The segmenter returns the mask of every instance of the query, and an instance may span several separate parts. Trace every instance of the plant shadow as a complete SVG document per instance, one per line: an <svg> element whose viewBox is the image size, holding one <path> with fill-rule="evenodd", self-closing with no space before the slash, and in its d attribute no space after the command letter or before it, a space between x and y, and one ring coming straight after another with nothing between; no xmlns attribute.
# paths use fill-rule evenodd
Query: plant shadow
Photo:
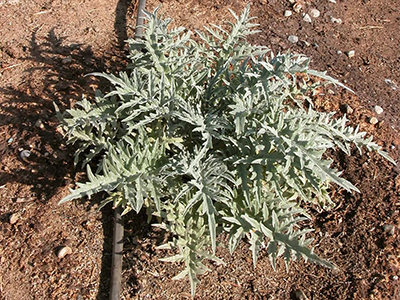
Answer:
<svg viewBox="0 0 400 300"><path fill-rule="evenodd" d="M63 112L68 109L85 94L94 94L95 89L107 90L109 83L104 80L84 75L94 72L104 72L115 73L125 68L127 63L126 59L127 55L125 43L127 39L127 15L133 15L136 9L135 1L125 0L120 0L116 7L114 29L116 38L105 53L96 53L90 45L69 42L63 37L57 35L54 28L49 31L45 37L38 37L39 28L31 34L28 47L24 50L27 54L21 61L32 67L25 70L22 84L16 87L6 87L0 88L2 99L0 106L0 123L2 138L0 142L0 186L4 186L9 183L27 186L34 200L44 205L59 192L59 188L73 184L79 174L79 169L75 170L73 164L73 154L77 148L67 144L62 131L58 126L59 122L56 115L54 104ZM102 212L102 217L104 240L99 292L97 299L108 299L112 246L112 220L113 210L107 206ZM18 193L15 193L13 201L18 201ZM8 219L8 215L2 215L0 219ZM26 152L30 155L21 155Z"/></svg>
<svg viewBox="0 0 400 300"><path fill-rule="evenodd" d="M110 72L116 72L124 66L125 53L117 49L108 50L107 55L96 56L90 47L77 44L64 45L63 37L57 37L53 28L44 40L38 41L36 32L32 33L28 57L23 60L33 62L33 66L25 71L24 83L17 88L8 87L0 89L4 98L0 106L0 125L7 129L3 134L3 139L0 145L1 163L0 186L10 182L16 182L32 186L32 192L40 199L49 199L54 195L58 188L67 184L66 180L67 174L74 174L73 167L73 159L70 153L74 151L73 147L67 146L62 131L57 127L59 123L55 112L54 103L63 111L67 109L84 94L93 91L95 88L105 86L104 82L92 77L85 77L89 72L110 70ZM122 57L111 65L111 57ZM29 151L27 157L21 155L23 150Z"/></svg>

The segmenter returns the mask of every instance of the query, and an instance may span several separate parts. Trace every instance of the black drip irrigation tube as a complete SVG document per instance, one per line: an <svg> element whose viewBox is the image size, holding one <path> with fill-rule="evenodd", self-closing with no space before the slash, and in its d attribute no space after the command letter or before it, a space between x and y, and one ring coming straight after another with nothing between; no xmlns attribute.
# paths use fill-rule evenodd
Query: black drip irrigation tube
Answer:
<svg viewBox="0 0 400 300"><path fill-rule="evenodd" d="M113 241L112 254L111 279L110 296L110 300L119 300L120 296L122 273L122 268L123 246L124 228L123 221L121 215L122 209L119 205L114 211ZM140 40L143 35L144 14L145 4L146 0L139 0L137 15L136 25L135 30L135 39Z"/></svg>

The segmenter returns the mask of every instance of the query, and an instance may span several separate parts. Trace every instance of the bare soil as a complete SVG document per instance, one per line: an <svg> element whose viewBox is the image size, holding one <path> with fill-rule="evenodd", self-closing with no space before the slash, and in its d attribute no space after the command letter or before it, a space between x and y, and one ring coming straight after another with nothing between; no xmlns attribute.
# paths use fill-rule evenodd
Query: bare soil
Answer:
<svg viewBox="0 0 400 300"><path fill-rule="evenodd" d="M129 0L35 0L0 0L0 285L0 299L14 300L27 299L107 299L110 281L112 209L97 210L100 196L90 201L85 199L58 206L58 201L69 192L77 179L84 180L82 171L73 167L74 148L66 144L58 125L53 103L65 110L84 94L91 96L97 87L106 88L105 83L83 75L94 71L117 72L126 66L125 38L133 36L137 3ZM360 195L332 189L336 207L330 212L313 211L315 251L338 266L338 270L330 270L301 261L293 263L287 273L281 261L276 271L271 268L266 253L261 253L257 267L253 268L248 244L243 242L232 256L222 247L217 249L227 266L208 264L210 271L201 278L195 299L400 299L400 214L400 170L373 153L360 154L356 150L350 158L339 152L329 153L335 160L335 167L343 169L343 175L360 189ZM251 42L269 46L275 53L290 50L311 56L313 69L324 70L354 90L355 94L331 87L315 99L317 109L348 114L351 123L368 132L395 160L399 157L400 103L400 8L397 0L319 0L297 1L302 7L301 11L285 18L284 10L293 10L293 4L286 0L251 0L252 15L257 17L261 32L251 38ZM190 287L187 281L171 281L178 272L181 266L159 262L158 258L167 254L154 248L166 237L147 223L144 215L129 214L126 218L122 299L190 299ZM197 30L210 23L219 24L231 17L227 8L239 13L250 1L230 0L163 0L147 0L147 9L152 10L161 4L163 15L174 18L174 25ZM302 13L308 13L314 7L322 13L310 23L303 20ZM71 247L72 253L62 258L56 257L62 246ZM288 35L296 35L300 40L295 44L288 42ZM375 104L383 107L383 113L378 115L374 110ZM31 152L30 157L20 158L23 149ZM371 117L377 117L378 124L371 124ZM355 56L347 55L353 49Z"/></svg>

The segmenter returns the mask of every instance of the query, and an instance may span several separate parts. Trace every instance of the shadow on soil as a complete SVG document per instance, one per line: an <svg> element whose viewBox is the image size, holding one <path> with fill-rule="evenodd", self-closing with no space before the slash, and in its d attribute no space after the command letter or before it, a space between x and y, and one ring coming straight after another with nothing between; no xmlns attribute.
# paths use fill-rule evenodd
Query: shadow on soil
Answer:
<svg viewBox="0 0 400 300"><path fill-rule="evenodd" d="M96 57L91 48L76 44L64 45L63 39L56 36L52 29L43 42L37 40L36 33L32 34L30 45L30 54L25 60L33 62L36 66L26 70L24 81L18 89L8 88L0 90L5 98L1 105L1 125L7 125L8 131L5 138L0 146L2 161L19 159L19 163L8 164L16 167L3 169L0 175L0 185L10 182L17 182L33 186L33 191L39 199L48 199L52 197L59 187L68 184L67 174L73 174L73 168L72 147L67 147L61 131L57 129L58 123L54 107L54 103L63 111L68 108L85 93L91 93L100 83L97 79L83 76L95 70L100 71L107 69L107 56ZM119 62L109 67L113 71L122 67L123 63ZM25 158L21 155L23 150L29 151ZM117 55L122 54L115 50Z"/></svg>
<svg viewBox="0 0 400 300"><path fill-rule="evenodd" d="M59 123L55 112L54 103L58 106L61 112L65 111L85 94L92 94L96 88L105 90L109 83L92 77L84 77L91 72L106 72L115 73L124 68L126 64L125 42L127 38L127 15L134 14L135 6L130 0L119 0L116 9L116 17L114 25L116 40L105 53L96 53L91 47L80 44L67 44L64 38L56 35L54 29L50 30L45 39L37 37L37 31L32 33L29 48L24 50L29 55L23 60L33 63L34 67L27 69L24 81L18 88L0 88L5 100L0 105L0 126L7 128L0 143L0 186L4 185L9 182L16 182L30 186L32 194L38 201L46 202L62 187L74 182L76 176L73 166L73 159L74 147L67 146L61 130L57 128ZM104 239L99 293L97 299L108 299L110 280L112 241L112 210L109 205L103 210L102 217ZM23 150L27 150L28 156L21 155Z"/></svg>

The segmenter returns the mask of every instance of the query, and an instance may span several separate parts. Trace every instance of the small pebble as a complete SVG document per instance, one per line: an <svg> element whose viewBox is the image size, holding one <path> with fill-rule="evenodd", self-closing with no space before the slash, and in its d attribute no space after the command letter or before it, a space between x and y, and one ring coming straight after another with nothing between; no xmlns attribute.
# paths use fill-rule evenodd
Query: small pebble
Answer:
<svg viewBox="0 0 400 300"><path fill-rule="evenodd" d="M332 23L341 24L342 24L343 21L339 18L330 17L332 18L330 19Z"/></svg>
<svg viewBox="0 0 400 300"><path fill-rule="evenodd" d="M337 52L338 56L339 55L343 54L343 52L339 50Z"/></svg>
<svg viewBox="0 0 400 300"><path fill-rule="evenodd" d="M40 119L36 121L35 126L36 127L43 129L45 128L43 127L45 127L43 123Z"/></svg>
<svg viewBox="0 0 400 300"><path fill-rule="evenodd" d="M346 104L345 108L346 114L351 114L355 111L352 109L352 107L347 104Z"/></svg>
<svg viewBox="0 0 400 300"><path fill-rule="evenodd" d="M18 213L16 213L12 214L9 218L9 223L13 225L14 224L19 220L20 216Z"/></svg>
<svg viewBox="0 0 400 300"><path fill-rule="evenodd" d="M328 2L336 4L336 0L328 0Z"/></svg>
<svg viewBox="0 0 400 300"><path fill-rule="evenodd" d="M397 86L394 82L389 79L385 79L385 83L389 86L394 90L397 90L398 87Z"/></svg>
<svg viewBox="0 0 400 300"><path fill-rule="evenodd" d="M351 58L355 56L355 52L356 51L353 50L349 51L346 53L349 58Z"/></svg>
<svg viewBox="0 0 400 300"><path fill-rule="evenodd" d="M311 9L309 12L309 15L314 18L318 18L320 15L320 11L314 8L315 9Z"/></svg>
<svg viewBox="0 0 400 300"><path fill-rule="evenodd" d="M392 235L394 234L395 230L395 229L394 225L388 224L387 224L383 226L384 232L389 234Z"/></svg>
<svg viewBox="0 0 400 300"><path fill-rule="evenodd" d="M378 123L378 119L375 117L371 117L370 120L370 124L375 125Z"/></svg>
<svg viewBox="0 0 400 300"><path fill-rule="evenodd" d="M67 57L63 59L62 58L62 63L65 64L71 63L72 62L72 58L69 56Z"/></svg>
<svg viewBox="0 0 400 300"><path fill-rule="evenodd" d="M289 37L288 35L288 41L292 43L297 43L299 39L298 38L298 37L294 35L290 35Z"/></svg>
<svg viewBox="0 0 400 300"><path fill-rule="evenodd" d="M377 105L374 107L375 112L379 115L383 113L383 108Z"/></svg>
<svg viewBox="0 0 400 300"><path fill-rule="evenodd" d="M57 257L61 259L65 257L67 255L68 255L72 253L72 249L70 247L66 246L62 247L59 251L58 250Z"/></svg>
<svg viewBox="0 0 400 300"><path fill-rule="evenodd" d="M11 144L12 143L14 139L13 138L9 138L7 142L9 144Z"/></svg>
<svg viewBox="0 0 400 300"><path fill-rule="evenodd" d="M31 151L27 150L22 150L20 154L20 156L22 160L26 160L30 157L31 153Z"/></svg>
<svg viewBox="0 0 400 300"><path fill-rule="evenodd" d="M293 10L297 13L299 13L302 9L303 8L302 4L298 3L297 3L293 5Z"/></svg>
<svg viewBox="0 0 400 300"><path fill-rule="evenodd" d="M286 17L288 17L292 15L292 11L288 10L285 10L284 15Z"/></svg>
<svg viewBox="0 0 400 300"><path fill-rule="evenodd" d="M398 276L397 275L393 275L392 278L392 280L398 280Z"/></svg>
<svg viewBox="0 0 400 300"><path fill-rule="evenodd" d="M307 14L306 13L303 17L303 21L310 23L312 22L311 17Z"/></svg>

